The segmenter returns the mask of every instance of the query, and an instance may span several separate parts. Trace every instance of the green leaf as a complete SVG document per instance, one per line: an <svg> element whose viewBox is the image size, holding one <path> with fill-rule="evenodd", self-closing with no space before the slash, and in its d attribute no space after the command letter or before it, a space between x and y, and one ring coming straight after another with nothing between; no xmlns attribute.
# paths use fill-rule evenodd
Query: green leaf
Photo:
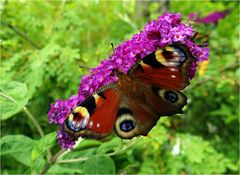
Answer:
<svg viewBox="0 0 240 175"><path fill-rule="evenodd" d="M10 135L2 137L0 141L1 149L0 155L10 155L16 159L18 161L28 166L30 166L31 158L31 152L33 148L35 141L23 135Z"/></svg>
<svg viewBox="0 0 240 175"><path fill-rule="evenodd" d="M36 161L31 162L31 174L39 174L43 169L47 162L47 160L42 156L44 155L41 155L34 160Z"/></svg>
<svg viewBox="0 0 240 175"><path fill-rule="evenodd" d="M110 157L106 156L92 156L84 163L84 167L83 168L84 174L115 174L115 166L114 162Z"/></svg>
<svg viewBox="0 0 240 175"><path fill-rule="evenodd" d="M101 145L102 142L101 142L97 140L87 139L83 139L80 144L79 144L73 149L75 150L79 150L88 149L93 147L97 147L97 146Z"/></svg>
<svg viewBox="0 0 240 175"><path fill-rule="evenodd" d="M53 132L43 137L38 141L36 143L34 146L34 147L32 151L32 156L31 154L32 161L34 161L48 149L55 145L56 145L56 132Z"/></svg>
<svg viewBox="0 0 240 175"><path fill-rule="evenodd" d="M2 137L0 140L1 150L0 155L11 154L13 154L26 151L27 150L29 150L33 148L34 141L28 137L27 137L23 135L9 135Z"/></svg>
<svg viewBox="0 0 240 175"><path fill-rule="evenodd" d="M1 116L1 120L5 120L9 118L15 114L21 111L23 108L27 103L29 99L28 91L26 85L23 83L15 81L11 81L9 82L5 81L1 81L0 92L0 100Z"/></svg>
<svg viewBox="0 0 240 175"><path fill-rule="evenodd" d="M122 146L122 140L118 137L116 137L111 140L112 141L106 142L101 145L100 146L97 151L98 154L102 154L112 151L114 151L118 148Z"/></svg>
<svg viewBox="0 0 240 175"><path fill-rule="evenodd" d="M78 168L69 167L65 167L62 165L56 164L52 166L48 171L49 174L59 174L57 173L66 174L76 174L83 173L83 170L78 167Z"/></svg>

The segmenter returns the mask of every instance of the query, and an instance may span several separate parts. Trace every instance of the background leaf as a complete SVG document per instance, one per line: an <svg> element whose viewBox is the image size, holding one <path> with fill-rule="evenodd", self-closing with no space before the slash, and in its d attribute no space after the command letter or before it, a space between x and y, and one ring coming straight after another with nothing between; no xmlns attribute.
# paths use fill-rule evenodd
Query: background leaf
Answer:
<svg viewBox="0 0 240 175"><path fill-rule="evenodd" d="M54 146L55 144L56 146L56 132L53 132L43 137L35 143L34 147L32 151L32 156L31 154L32 161L35 161L37 157L38 157L42 154L46 152L47 150L48 149Z"/></svg>
<svg viewBox="0 0 240 175"><path fill-rule="evenodd" d="M31 160L31 152L33 148L35 141L30 138L23 135L7 135L9 136L5 136L0 139L1 150L0 154L1 156L6 155L10 155L18 161L25 165L30 166Z"/></svg>
<svg viewBox="0 0 240 175"><path fill-rule="evenodd" d="M116 151L116 150L121 148L123 144L122 140L119 138L117 137L108 142L106 142L102 144L98 147L97 152L99 154L105 154L107 153Z"/></svg>
<svg viewBox="0 0 240 175"><path fill-rule="evenodd" d="M0 100L1 116L1 120L5 120L17 113L20 112L27 103L29 98L29 96L27 88L25 84L20 82L12 81L1 81L0 86Z"/></svg>
<svg viewBox="0 0 240 175"><path fill-rule="evenodd" d="M115 165L113 161L110 157L106 156L92 156L84 163L83 172L86 174L115 174Z"/></svg>

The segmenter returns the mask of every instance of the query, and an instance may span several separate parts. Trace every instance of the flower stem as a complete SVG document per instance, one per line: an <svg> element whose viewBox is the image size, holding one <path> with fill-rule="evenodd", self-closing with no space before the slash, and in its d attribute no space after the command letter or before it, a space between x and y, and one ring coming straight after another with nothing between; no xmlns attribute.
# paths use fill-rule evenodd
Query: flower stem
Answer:
<svg viewBox="0 0 240 175"><path fill-rule="evenodd" d="M30 43L31 43L32 46L37 49L38 49L42 48L37 44L30 38L24 33L17 28L11 25L12 24L7 24L4 22L2 22L2 25L7 27L12 30L17 34L22 37Z"/></svg>
<svg viewBox="0 0 240 175"><path fill-rule="evenodd" d="M41 127L36 120L32 114L28 111L26 107L23 107L23 110L27 116L33 123L37 129L41 137L45 136L44 135L44 133Z"/></svg>
<svg viewBox="0 0 240 175"><path fill-rule="evenodd" d="M114 152L106 154L108 156L112 156L123 153L125 151L130 147L134 145L137 141L137 139L134 140L129 143L130 144L125 145L122 149L114 151ZM71 163L85 161L89 159L89 157L80 157L82 158L73 159L61 160L57 160L56 163Z"/></svg>
<svg viewBox="0 0 240 175"><path fill-rule="evenodd" d="M56 153L44 167L40 174L42 175L46 174L49 169L50 169L52 163L53 165L58 159L60 157L68 151L67 149L62 149L57 153Z"/></svg>

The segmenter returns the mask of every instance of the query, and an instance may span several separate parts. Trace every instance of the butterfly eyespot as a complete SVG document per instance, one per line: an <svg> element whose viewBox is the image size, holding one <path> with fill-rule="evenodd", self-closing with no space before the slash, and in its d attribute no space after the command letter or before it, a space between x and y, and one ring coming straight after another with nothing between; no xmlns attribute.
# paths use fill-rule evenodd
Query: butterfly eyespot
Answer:
<svg viewBox="0 0 240 175"><path fill-rule="evenodd" d="M73 111L73 115L80 115L85 118L85 117L88 118L89 118L90 115L87 108L85 107L80 106L76 107Z"/></svg>
<svg viewBox="0 0 240 175"><path fill-rule="evenodd" d="M89 118L83 118L80 120L74 120L73 114L72 113L66 121L66 125L69 130L76 132L78 132L78 131L86 129L86 128Z"/></svg>
<svg viewBox="0 0 240 175"><path fill-rule="evenodd" d="M155 95L161 97L164 101L174 104L172 105L186 104L186 97L179 92L177 91L171 90L161 89L157 87L152 87L152 91Z"/></svg>
<svg viewBox="0 0 240 175"><path fill-rule="evenodd" d="M168 46L163 49L157 50L155 53L156 60L160 63L165 66L172 66L176 67L181 65L187 58L185 53L183 49L179 47L175 46Z"/></svg>
<svg viewBox="0 0 240 175"><path fill-rule="evenodd" d="M68 119L67 120L67 125L68 129L73 130L71 131L77 132L81 130L81 128L79 124L80 123L77 123Z"/></svg>
<svg viewBox="0 0 240 175"><path fill-rule="evenodd" d="M66 121L66 127L70 130L74 132L77 132L81 130L84 130L86 127L90 116L88 111L87 108L80 106L76 107L73 111L72 114L70 114Z"/></svg>
<svg viewBox="0 0 240 175"><path fill-rule="evenodd" d="M115 123L115 130L116 134L122 138L127 138L129 139L135 136L136 136L139 131L139 129L137 125L136 120L134 119L132 111L127 108L121 107L123 108L120 108L118 113L116 122Z"/></svg>
<svg viewBox="0 0 240 175"><path fill-rule="evenodd" d="M173 103L177 102L179 98L178 97L178 96L175 92L171 91L165 91L164 96L165 100L166 100L171 103Z"/></svg>
<svg viewBox="0 0 240 175"><path fill-rule="evenodd" d="M175 47L174 46L175 52L176 52L178 56L177 56L179 59L180 63L183 63L187 58L185 53L182 49Z"/></svg>
<svg viewBox="0 0 240 175"><path fill-rule="evenodd" d="M120 129L125 132L128 132L134 129L136 125L136 123L132 120L126 120L120 123Z"/></svg>

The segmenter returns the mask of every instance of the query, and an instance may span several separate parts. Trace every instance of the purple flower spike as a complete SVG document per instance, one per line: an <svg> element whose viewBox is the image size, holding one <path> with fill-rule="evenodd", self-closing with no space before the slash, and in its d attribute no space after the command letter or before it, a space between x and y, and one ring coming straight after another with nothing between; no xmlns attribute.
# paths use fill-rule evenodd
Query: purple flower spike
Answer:
<svg viewBox="0 0 240 175"><path fill-rule="evenodd" d="M229 9L224 11L219 11L213 12L202 18L199 17L198 14L194 13L190 13L189 15L189 19L195 21L199 23L209 24L212 23L216 26L217 26L219 20L225 18L225 16L229 14L231 10Z"/></svg>
<svg viewBox="0 0 240 175"><path fill-rule="evenodd" d="M181 22L181 17L180 13L174 14L165 13L164 15L159 17L158 20L154 20L145 26L143 32L142 30L139 34L135 34L132 39L124 42L116 48L114 54L108 58L110 60L105 60L98 66L90 71L91 75L84 76L81 83L79 88L78 95L84 94L86 97L90 95L100 87L102 86L116 81L116 75L111 76L113 69L117 69L125 73L130 69L137 59L137 54L142 58L152 52L159 48L161 48L168 44L172 44L174 42L186 43L191 49L192 54L196 57L199 62L208 59L208 50L201 48L194 43L190 39L195 31L192 28L182 23Z"/></svg>
<svg viewBox="0 0 240 175"><path fill-rule="evenodd" d="M142 58L159 48L161 48L168 44L172 44L174 42L178 42L185 43L189 41L194 32L192 28L182 23L181 22L181 17L180 13L174 14L165 13L164 15L159 17L158 20L154 20L145 26L143 32L142 30L139 34L135 34L131 39L124 42L116 48L114 54L108 58L110 60L105 60L98 66L90 71L91 74L83 77L82 81L79 88L78 95L84 94L86 97L90 95L100 87L102 86L116 81L116 75L112 75L112 70L117 69L125 73L128 71L138 58L137 57L138 54ZM192 54L197 57L198 61L205 60L207 56L207 50L203 50L192 42L191 44L192 50ZM194 51L199 48L201 50Z"/></svg>
<svg viewBox="0 0 240 175"><path fill-rule="evenodd" d="M189 78L192 79L195 75L197 69L197 65L198 66L196 62L193 62L191 66L190 65L189 74Z"/></svg>
<svg viewBox="0 0 240 175"><path fill-rule="evenodd" d="M49 123L55 122L53 123L62 125L65 119L71 112L76 106L79 101L79 97L75 95L72 95L68 100L64 101L59 100L57 99L55 104L51 104L50 111L48 113L49 119Z"/></svg>
<svg viewBox="0 0 240 175"><path fill-rule="evenodd" d="M66 133L61 130L58 130L57 134L58 142L61 146L63 148L72 149L75 144L75 140L70 136Z"/></svg>
<svg viewBox="0 0 240 175"><path fill-rule="evenodd" d="M48 114L50 123L54 122L62 128L64 121L75 107L99 88L103 86L117 81L116 70L118 70L124 73L127 73L129 69L133 66L137 59L141 59L160 48L173 43L182 43L189 47L189 49L192 54L197 60L191 66L190 71L189 69L190 78L193 78L197 67L197 63L208 59L208 48L203 48L196 45L191 39L195 31L191 27L181 23L181 13L173 14L169 13L165 13L156 20L154 20L148 23L140 33L136 34L129 40L125 41L117 47L114 52L109 58L102 61L100 65L90 70L90 75L86 75L82 77L81 83L78 90L78 96L72 96L69 100L63 101L59 100L54 104L51 105L51 108ZM65 148L72 148L75 143L75 139L74 139L66 133L64 133L61 128L58 132L58 141L61 146Z"/></svg>

